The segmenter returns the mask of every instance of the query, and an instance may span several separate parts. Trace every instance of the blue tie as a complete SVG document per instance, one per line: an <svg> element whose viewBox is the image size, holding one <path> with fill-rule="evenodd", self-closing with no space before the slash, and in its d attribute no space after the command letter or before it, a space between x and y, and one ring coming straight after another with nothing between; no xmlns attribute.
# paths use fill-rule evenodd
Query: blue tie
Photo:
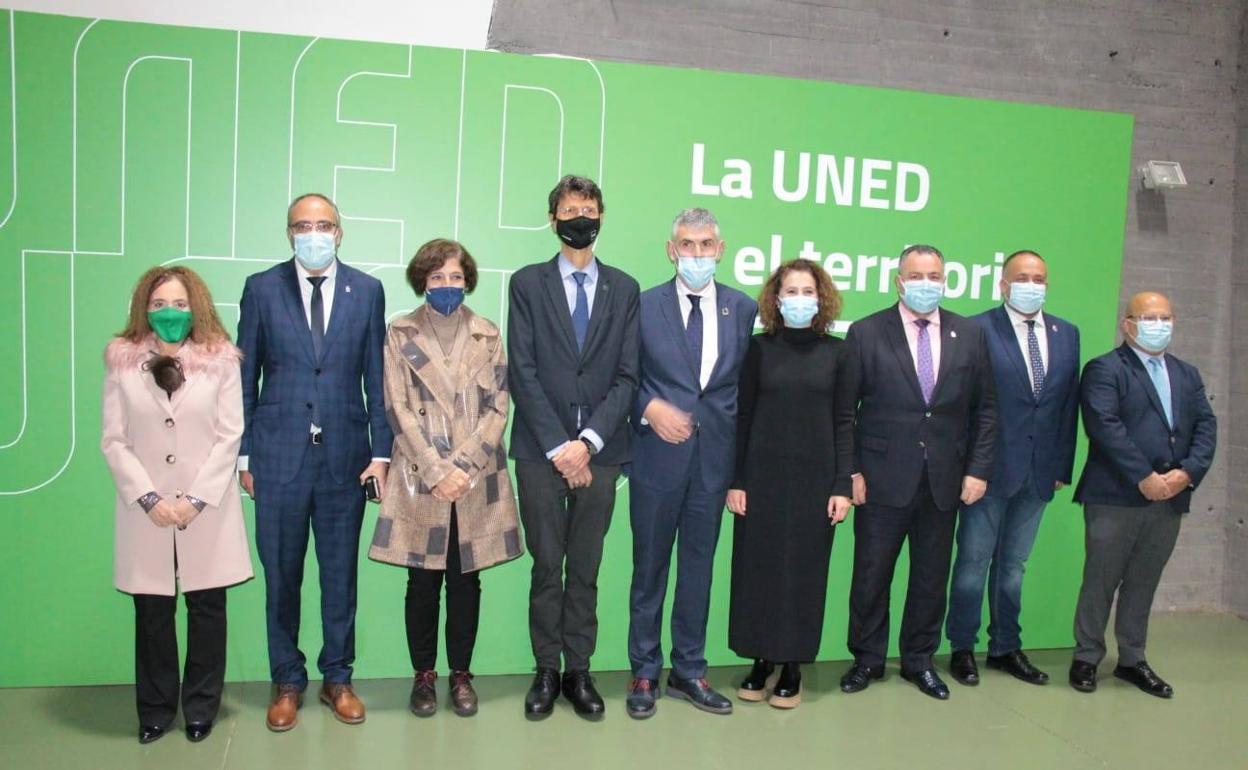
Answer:
<svg viewBox="0 0 1248 770"><path fill-rule="evenodd" d="M584 287L585 281L588 277L586 273L577 271L572 274L577 284L575 304L573 309L571 318L575 335L578 351L583 349L589 323L589 308L587 294Z"/></svg>
<svg viewBox="0 0 1248 770"><path fill-rule="evenodd" d="M686 333L688 344L692 354L695 371L700 385L701 375L703 344L703 317L700 307L700 296L693 294L686 294L691 306L686 326Z"/></svg>
<svg viewBox="0 0 1248 770"><path fill-rule="evenodd" d="M1027 338L1030 368L1033 381L1033 396L1038 400L1042 391L1045 380L1045 373L1042 356L1035 330L1036 320L1025 320L1028 327L1028 334Z"/></svg>
<svg viewBox="0 0 1248 770"><path fill-rule="evenodd" d="M1166 372L1163 368L1161 361L1157 358L1150 357L1147 361L1147 368L1153 383L1163 407L1168 426L1173 428L1173 422L1170 383Z"/></svg>

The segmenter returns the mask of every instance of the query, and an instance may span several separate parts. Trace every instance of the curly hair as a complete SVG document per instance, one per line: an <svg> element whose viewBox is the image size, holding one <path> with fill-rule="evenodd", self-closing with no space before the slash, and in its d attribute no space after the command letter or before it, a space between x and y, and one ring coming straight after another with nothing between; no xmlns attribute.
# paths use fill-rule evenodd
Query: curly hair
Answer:
<svg viewBox="0 0 1248 770"><path fill-rule="evenodd" d="M572 195L594 200L598 206L599 214L605 213L605 205L602 192L597 183L587 177L569 174L562 177L548 195L548 212L551 217L555 216L559 202L564 196Z"/></svg>
<svg viewBox="0 0 1248 770"><path fill-rule="evenodd" d="M475 260L462 244L454 240L438 238L427 242L420 247L409 263L406 272L406 279L417 296L421 296L425 293L428 274L443 267L448 260L455 259L459 261L464 277L466 294L471 294L477 285L478 273Z"/></svg>
<svg viewBox="0 0 1248 770"><path fill-rule="evenodd" d="M150 299L155 290L170 280L177 280L185 287L192 315L192 328L188 337L193 342L211 349L222 343L229 343L231 338L221 322L209 290L203 280L192 269L182 266L156 266L146 271L137 282L131 296L127 326L115 336L137 343L153 333L147 317Z"/></svg>
<svg viewBox="0 0 1248 770"><path fill-rule="evenodd" d="M774 334L784 327L784 322L779 310L779 295L785 276L794 271L808 273L814 278L819 308L811 323L811 329L818 333L829 333L841 311L842 303L840 294L833 281L817 262L803 259L794 259L781 264L763 286L758 299L759 316L766 334Z"/></svg>

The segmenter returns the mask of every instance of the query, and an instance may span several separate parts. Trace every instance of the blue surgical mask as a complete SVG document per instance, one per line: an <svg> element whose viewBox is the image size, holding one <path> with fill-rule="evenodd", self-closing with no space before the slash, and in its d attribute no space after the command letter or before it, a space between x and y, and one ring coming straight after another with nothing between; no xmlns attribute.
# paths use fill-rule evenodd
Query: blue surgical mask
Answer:
<svg viewBox="0 0 1248 770"><path fill-rule="evenodd" d="M1138 345L1150 353L1158 354L1164 351L1170 344L1173 330L1173 321L1157 320L1139 320L1137 324L1137 331L1134 339Z"/></svg>
<svg viewBox="0 0 1248 770"><path fill-rule="evenodd" d="M294 254L299 263L307 270L320 270L329 266L336 256L335 234L314 232L298 233L294 235Z"/></svg>
<svg viewBox="0 0 1248 770"><path fill-rule="evenodd" d="M443 287L427 288L425 294L427 303L436 311L444 316L448 316L460 307L465 297L465 288L447 286Z"/></svg>
<svg viewBox="0 0 1248 770"><path fill-rule="evenodd" d="M786 327L793 328L809 328L812 321L818 310L818 301L816 297L795 295L782 297L780 301L780 312L785 322Z"/></svg>
<svg viewBox="0 0 1248 770"><path fill-rule="evenodd" d="M694 291L700 291L710 283L716 271L718 260L713 257L691 257L679 256L677 260L677 272L688 288Z"/></svg>
<svg viewBox="0 0 1248 770"><path fill-rule="evenodd" d="M926 315L937 308L943 296L944 288L943 282L925 279L902 281L903 290L902 301L914 312L921 315Z"/></svg>
<svg viewBox="0 0 1248 770"><path fill-rule="evenodd" d="M1038 284L1027 281L1011 282L1007 303L1021 314L1030 315L1037 313L1042 307L1045 301L1047 288L1046 284Z"/></svg>

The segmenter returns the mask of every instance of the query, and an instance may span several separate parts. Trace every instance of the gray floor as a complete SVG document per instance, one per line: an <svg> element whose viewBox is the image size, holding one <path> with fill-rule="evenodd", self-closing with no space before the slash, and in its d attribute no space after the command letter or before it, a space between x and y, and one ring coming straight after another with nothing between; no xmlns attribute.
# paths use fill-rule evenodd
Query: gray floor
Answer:
<svg viewBox="0 0 1248 770"><path fill-rule="evenodd" d="M860 695L844 696L836 686L846 663L822 663L805 670L805 704L789 713L761 704L737 704L734 716L711 716L664 697L654 719L637 723L625 717L622 694L628 678L623 672L602 673L596 680L607 698L608 718L597 724L582 723L562 701L551 719L533 725L521 717L528 676L481 677L475 681L482 701L478 717L461 719L445 710L423 721L406 712L408 680L368 680L356 684L369 709L367 723L353 728L335 722L324 707L310 697L293 732L274 736L263 725L269 687L264 683L230 683L217 729L203 744L190 744L179 731L145 747L136 742L132 687L0 689L0 768L314 768L329 767L564 768L781 767L1019 769L1152 768L1216 770L1248 767L1248 622L1223 615L1156 615L1150 639L1150 662L1177 690L1172 702L1153 698L1109 676L1113 659L1102 666L1101 690L1092 695L1078 694L1065 684L1069 650L1035 651L1030 657L1054 677L1049 687L1030 686L989 670L978 688L954 687L950 702L928 700L900 678L892 662L886 679ZM744 668L721 668L709 674L713 685L731 693Z"/></svg>

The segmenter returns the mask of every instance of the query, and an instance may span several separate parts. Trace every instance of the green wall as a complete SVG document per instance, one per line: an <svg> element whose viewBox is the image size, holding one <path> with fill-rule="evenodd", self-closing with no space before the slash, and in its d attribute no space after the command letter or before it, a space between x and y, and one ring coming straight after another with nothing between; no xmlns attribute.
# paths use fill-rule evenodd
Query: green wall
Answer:
<svg viewBox="0 0 1248 770"><path fill-rule="evenodd" d="M502 323L508 273L553 254L557 244L545 226L545 195L561 173L585 173L601 181L608 207L598 253L648 287L670 276L663 245L673 215L688 205L708 206L719 216L729 248L718 277L754 295L773 257L818 256L846 287L845 319L851 321L893 301L878 262L912 241L938 244L951 261L950 309L969 314L992 307L997 260L1019 247L1035 248L1048 258L1052 275L1050 310L1081 326L1085 358L1113 344L1133 120L1121 115L786 79L604 62L170 27L0 11L0 590L0 686L127 682L132 678L132 603L111 588L113 486L98 448L102 348L123 323L132 282L152 264L178 262L202 272L231 327L244 277L288 256L283 215L292 193L316 190L335 196L344 217L343 259L385 281L391 317L411 309L414 299L402 280L405 262L422 242L437 235L461 238L485 269L470 306ZM1023 621L1029 647L1066 646L1082 560L1082 520L1067 490L1050 506L1029 569ZM363 559L377 513L369 506L361 551L358 677L405 676L409 673L402 620L403 572ZM528 557L485 573L479 674L530 670L527 618ZM625 668L630 556L627 485L622 485L601 575L598 668ZM229 678L266 679L262 581L230 591ZM822 658L844 658L852 531L846 527L834 546ZM730 527L724 526L707 642L712 665L736 662L726 645ZM308 569L303 646L313 660L320 645L315 569ZM778 194L772 183L777 151L783 152L781 191L797 189L801 165L810 168L806 195Z"/></svg>

